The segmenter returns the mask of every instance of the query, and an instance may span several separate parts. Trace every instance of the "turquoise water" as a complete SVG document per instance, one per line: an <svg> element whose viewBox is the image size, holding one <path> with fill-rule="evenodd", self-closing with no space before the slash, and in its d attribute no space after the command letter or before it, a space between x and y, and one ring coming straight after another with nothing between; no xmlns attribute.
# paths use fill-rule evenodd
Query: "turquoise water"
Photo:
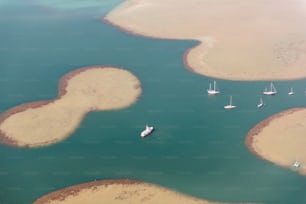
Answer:
<svg viewBox="0 0 306 204"><path fill-rule="evenodd" d="M122 1L109 1L100 7L96 5L97 1L87 1L86 5L80 4L69 6L69 0L62 4L50 1L1 1L0 2L0 43L0 108L1 112L16 105L32 101L56 98L59 78L66 73L84 66L99 65L109 65L123 67L136 75L142 81L143 93L139 101L127 109L103 112L92 112L87 114L78 130L70 137L62 142L45 148L21 149L0 145L0 203L13 204L30 203L42 195L67 186L97 179L126 178L138 179L162 185L189 194L214 201L242 201L268 203L295 204L306 203L306 178L291 171L266 162L253 156L244 145L244 138L249 129L264 118L288 108L306 106L306 98L304 91L306 87L306 80L299 80L274 83L280 94L274 97L263 97L266 105L263 109L257 110L256 105L263 89L269 82L246 82L219 80L217 82L223 94L216 96L207 96L206 90L211 78L197 75L185 69L182 62L184 51L197 43L190 41L164 40L142 38L126 34L100 21L99 17ZM157 129L149 138L141 139L138 134L146 123L154 125ZM224 111L223 106L228 103L230 94L238 108L231 111ZM296 95L289 97L287 93L292 85L295 89Z"/></svg>

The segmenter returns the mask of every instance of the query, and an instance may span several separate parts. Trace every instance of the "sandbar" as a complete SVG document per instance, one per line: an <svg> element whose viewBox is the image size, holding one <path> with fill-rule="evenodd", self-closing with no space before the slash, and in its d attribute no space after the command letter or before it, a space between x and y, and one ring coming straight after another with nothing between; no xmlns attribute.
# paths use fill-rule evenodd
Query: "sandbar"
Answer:
<svg viewBox="0 0 306 204"><path fill-rule="evenodd" d="M302 0L276 0L190 0L186 1L164 0L126 0L105 16L103 20L127 32L138 35L149 37L165 39L192 40L199 41L198 45L187 50L184 57L184 61L187 68L196 73L211 77L232 80L279 80L298 79L306 77L306 26L303 26L306 18L306 2Z"/></svg>
<svg viewBox="0 0 306 204"><path fill-rule="evenodd" d="M53 144L66 138L74 132L80 124L85 114L91 111L113 110L127 107L136 102L141 93L141 84L137 77L128 71L123 69L114 67L93 66L91 67L86 67L75 70L68 73L62 77L59 83L59 90L57 98L53 100L37 101L32 102L13 107L0 115L0 141L11 146L24 147L38 147Z"/></svg>
<svg viewBox="0 0 306 204"><path fill-rule="evenodd" d="M83 203L91 204L95 203L116 204L125 204L129 203L134 204L156 204L160 203L175 204L222 204L219 202L214 202L200 199L190 196L153 184L135 180L125 179L117 179L115 180L109 180L95 181L91 182L68 187L48 194L37 199L33 204L85 204Z"/></svg>
<svg viewBox="0 0 306 204"><path fill-rule="evenodd" d="M306 108L293 108L273 115L262 121L253 127L249 132L247 136L245 141L247 146L252 153L262 158L263 159L286 168L293 169L292 165L296 160L301 163L301 167L295 170L301 174L306 175L306 150L305 146L306 142Z"/></svg>

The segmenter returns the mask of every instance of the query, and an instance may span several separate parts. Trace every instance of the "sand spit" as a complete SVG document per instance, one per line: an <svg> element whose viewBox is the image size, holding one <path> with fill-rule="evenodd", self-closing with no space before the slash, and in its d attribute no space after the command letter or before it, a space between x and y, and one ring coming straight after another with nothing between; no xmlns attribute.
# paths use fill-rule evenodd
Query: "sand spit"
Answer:
<svg viewBox="0 0 306 204"><path fill-rule="evenodd" d="M166 39L187 39L199 41L198 45L189 50L184 56L186 67L197 73L207 76L232 80L277 80L306 78L306 27L301 24L306 17L306 5L304 0L281 0L276 2L272 0L252 0L248 1L240 0L233 1L225 0L209 0L205 1L199 0L180 1L168 0L127 0L105 16L104 20L125 31L143 36Z"/></svg>
<svg viewBox="0 0 306 204"><path fill-rule="evenodd" d="M220 204L222 203L202 200L167 189L157 185L129 179L118 179L116 180L112 180L96 181L73 186L47 194L36 200L33 204L85 204L83 203L92 204L96 203L119 204L125 204L129 203L136 204L158 204L156 203L165 204L203 204Z"/></svg>
<svg viewBox="0 0 306 204"><path fill-rule="evenodd" d="M40 101L23 104L12 108L1 114L0 119L0 138L1 142L14 146L23 147L32 147L43 146L55 143L64 139L70 135L79 126L84 115L90 111L110 110L123 108L129 106L137 100L141 93L141 85L139 80L129 72L122 69L111 67L94 66L92 67L86 67L75 70L67 74L60 80L59 87L59 93L57 98L53 100Z"/></svg>
<svg viewBox="0 0 306 204"><path fill-rule="evenodd" d="M272 162L283 167L293 169L292 164L297 160L301 163L301 167L299 169L295 169L300 173L306 175L306 151L305 146L306 142L306 138L305 134L306 130L306 108L294 108L279 113L272 116L262 121L250 130L247 136L245 141L247 146L251 152L265 160Z"/></svg>

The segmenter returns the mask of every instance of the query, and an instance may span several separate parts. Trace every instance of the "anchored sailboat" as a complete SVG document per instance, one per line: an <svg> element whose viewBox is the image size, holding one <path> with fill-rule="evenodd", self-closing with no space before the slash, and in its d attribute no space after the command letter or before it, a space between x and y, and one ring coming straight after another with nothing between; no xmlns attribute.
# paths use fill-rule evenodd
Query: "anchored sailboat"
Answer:
<svg viewBox="0 0 306 204"><path fill-rule="evenodd" d="M233 105L232 104L232 96L230 96L230 101L229 105L224 106L225 109L232 109L237 107Z"/></svg>
<svg viewBox="0 0 306 204"><path fill-rule="evenodd" d="M209 95L215 95L220 93L221 92L217 90L216 86L216 82L215 80L213 84L213 88L212 90L211 83L209 85L209 89L207 91Z"/></svg>
<svg viewBox="0 0 306 204"><path fill-rule="evenodd" d="M264 106L263 100L264 99L260 98L260 101L257 105L258 108L260 108Z"/></svg>
<svg viewBox="0 0 306 204"><path fill-rule="evenodd" d="M289 91L288 95L294 95L294 92L292 87L291 86L290 93Z"/></svg>
<svg viewBox="0 0 306 204"><path fill-rule="evenodd" d="M297 169L298 168L302 165L301 164L300 162L296 160L292 165L292 167Z"/></svg>
<svg viewBox="0 0 306 204"><path fill-rule="evenodd" d="M268 89L266 87L263 93L265 95L273 95L277 94L277 91L272 82L270 84L270 90L266 90Z"/></svg>

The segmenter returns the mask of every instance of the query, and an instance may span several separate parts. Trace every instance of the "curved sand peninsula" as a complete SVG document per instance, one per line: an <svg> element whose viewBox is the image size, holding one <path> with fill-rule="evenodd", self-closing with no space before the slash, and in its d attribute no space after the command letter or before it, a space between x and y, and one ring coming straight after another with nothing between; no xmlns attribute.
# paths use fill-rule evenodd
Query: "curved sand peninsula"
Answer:
<svg viewBox="0 0 306 204"><path fill-rule="evenodd" d="M101 203L110 204L125 204L129 203L134 204L157 204L159 203L168 204L221 204L222 203L202 200L173 191L162 187L157 185L152 184L134 180L124 179L119 179L117 180L113 180L97 181L73 186L60 190L53 192L42 197L36 200L33 204L85 204Z"/></svg>
<svg viewBox="0 0 306 204"><path fill-rule="evenodd" d="M184 58L186 66L193 71L200 74L212 77L234 80L269 80L276 79L280 80L306 78L306 28L303 24L306 14L306 0L281 0L277 1L271 0L191 0L185 1L163 0L127 0L112 11L103 20L124 30L135 34L157 38L178 39L191 39L199 41L198 45L187 51Z"/></svg>
<svg viewBox="0 0 306 204"><path fill-rule="evenodd" d="M140 82L134 75L127 71L122 69L111 67L104 67L97 66L78 69L67 74L60 80L58 97L54 100L33 102L14 107L3 113L0 117L0 138L2 142L10 145L22 147L32 147L48 145L64 139L70 135L79 125L84 115L90 111L99 110L112 110L127 107L137 100L141 93L141 86Z"/></svg>
<svg viewBox="0 0 306 204"><path fill-rule="evenodd" d="M306 148L305 150L306 138L305 134L306 130L306 108L293 108L274 115L264 120L251 129L248 134L246 140L246 144L252 153L264 159L287 168L292 168L292 164L297 160L301 163L301 167L298 170L300 173L306 175Z"/></svg>

